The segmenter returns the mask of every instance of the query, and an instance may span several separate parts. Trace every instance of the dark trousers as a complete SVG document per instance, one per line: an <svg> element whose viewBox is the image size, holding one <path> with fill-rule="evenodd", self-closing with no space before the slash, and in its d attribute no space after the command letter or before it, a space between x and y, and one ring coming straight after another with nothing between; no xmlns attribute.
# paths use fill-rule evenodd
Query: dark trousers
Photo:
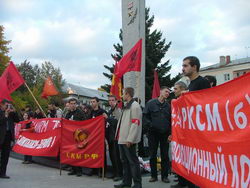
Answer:
<svg viewBox="0 0 250 188"><path fill-rule="evenodd" d="M132 182L132 178L134 183L134 184L133 188L142 188L141 179L140 165L139 162L138 157L136 154L136 144L134 144L129 147L128 147L124 144L120 144L119 147L120 151L120 155L123 167L123 184L126 185L131 186Z"/></svg>
<svg viewBox="0 0 250 188"><path fill-rule="evenodd" d="M141 140L138 144L138 156L143 157L145 157L144 145L143 132L141 135Z"/></svg>
<svg viewBox="0 0 250 188"><path fill-rule="evenodd" d="M72 172L76 173L77 174L82 174L82 167L72 166Z"/></svg>
<svg viewBox="0 0 250 188"><path fill-rule="evenodd" d="M184 186L188 186L188 188L197 188L197 186L183 177L179 175L178 176L178 181L180 185Z"/></svg>
<svg viewBox="0 0 250 188"><path fill-rule="evenodd" d="M112 141L110 142L109 143L109 151L110 159L112 163L114 177L122 177L123 173L122 163L120 159L120 155L118 143L117 141Z"/></svg>
<svg viewBox="0 0 250 188"><path fill-rule="evenodd" d="M7 166L9 159L9 157L11 149L11 142L12 138L11 133L10 131L7 131L3 142L0 147L1 152L0 167L0 175L6 175Z"/></svg>
<svg viewBox="0 0 250 188"><path fill-rule="evenodd" d="M24 155L24 161L30 161L31 163L32 159L32 156L28 155Z"/></svg>
<svg viewBox="0 0 250 188"><path fill-rule="evenodd" d="M149 148L150 158L151 176L155 178L157 178L157 153L158 147L160 144L161 163L161 177L162 179L168 177L168 172L170 168L168 153L169 147L168 138L166 133L162 134L163 133L152 132L152 131L148 133L148 138Z"/></svg>

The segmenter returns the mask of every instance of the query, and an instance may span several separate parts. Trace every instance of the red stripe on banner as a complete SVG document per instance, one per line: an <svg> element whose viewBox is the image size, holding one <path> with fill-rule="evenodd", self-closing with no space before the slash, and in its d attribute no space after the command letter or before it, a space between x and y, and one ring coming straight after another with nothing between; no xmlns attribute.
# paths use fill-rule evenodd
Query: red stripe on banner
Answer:
<svg viewBox="0 0 250 188"><path fill-rule="evenodd" d="M24 155L39 156L47 156L54 157L58 156L60 145L60 136L61 136L60 132L60 128L57 128L57 129L49 131L45 133L38 133L22 132L20 133L13 149L16 152Z"/></svg>

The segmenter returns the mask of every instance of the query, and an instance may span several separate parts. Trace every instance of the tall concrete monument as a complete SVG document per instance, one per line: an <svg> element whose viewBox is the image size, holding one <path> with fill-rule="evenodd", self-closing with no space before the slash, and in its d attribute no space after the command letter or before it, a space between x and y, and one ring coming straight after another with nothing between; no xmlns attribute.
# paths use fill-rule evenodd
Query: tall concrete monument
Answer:
<svg viewBox="0 0 250 188"><path fill-rule="evenodd" d="M136 43L141 37L142 39L142 65L141 72L129 72L124 75L124 87L133 87L135 90L135 97L139 97L140 98L142 102L142 106L145 106L145 0L122 0L122 19L123 41L123 54L126 54Z"/></svg>

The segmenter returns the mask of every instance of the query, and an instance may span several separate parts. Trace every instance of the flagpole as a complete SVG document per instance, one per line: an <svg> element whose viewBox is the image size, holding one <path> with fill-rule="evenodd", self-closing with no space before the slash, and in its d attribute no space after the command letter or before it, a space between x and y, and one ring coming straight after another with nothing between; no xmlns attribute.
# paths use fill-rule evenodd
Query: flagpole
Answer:
<svg viewBox="0 0 250 188"><path fill-rule="evenodd" d="M102 170L102 179L104 182L104 177L105 167L103 167Z"/></svg>
<svg viewBox="0 0 250 188"><path fill-rule="evenodd" d="M62 173L62 165L61 160L61 156L62 148L61 150L62 144L62 138L63 124L63 120L62 122L63 118L61 116L60 122L61 120L60 134L61 134L60 139L60 145L59 154L60 162L59 160L60 164L60 177Z"/></svg>
<svg viewBox="0 0 250 188"><path fill-rule="evenodd" d="M62 174L62 166L60 161L60 177Z"/></svg>
<svg viewBox="0 0 250 188"><path fill-rule="evenodd" d="M45 116L47 119L47 116L38 102L33 93L30 89L26 82L24 82L25 85L32 96L38 106L42 112Z"/></svg>
<svg viewBox="0 0 250 188"><path fill-rule="evenodd" d="M138 89L139 89L138 94L138 98L137 102L141 105L139 101L141 100L142 102L142 99L140 99L141 95L141 72L139 72L138 80L137 81L139 86Z"/></svg>

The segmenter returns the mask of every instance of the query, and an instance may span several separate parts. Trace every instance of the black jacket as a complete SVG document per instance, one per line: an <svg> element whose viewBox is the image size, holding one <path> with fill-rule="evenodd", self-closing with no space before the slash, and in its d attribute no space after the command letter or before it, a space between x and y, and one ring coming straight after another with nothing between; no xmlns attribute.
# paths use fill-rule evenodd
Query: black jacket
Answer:
<svg viewBox="0 0 250 188"><path fill-rule="evenodd" d="M105 113L107 114L107 112L103 109L99 107L98 110L92 110L91 114L92 118L102 115Z"/></svg>
<svg viewBox="0 0 250 188"><path fill-rule="evenodd" d="M75 109L77 110L72 111L68 111L68 112L65 117L65 119L73 120L77 121L81 121L86 119L84 114L83 111L78 108Z"/></svg>
<svg viewBox="0 0 250 188"><path fill-rule="evenodd" d="M19 118L17 113L15 112L10 112L8 118L5 117L5 112L1 110L0 111L0 146L4 141L7 130L7 123L9 126L12 137L13 142L15 138L15 135L14 130L15 128L15 123L18 122L19 122Z"/></svg>
<svg viewBox="0 0 250 188"><path fill-rule="evenodd" d="M206 89L211 87L208 81L209 80L207 80L201 76L198 76L197 78L191 81L188 87L188 90L191 91L195 91L203 89Z"/></svg>
<svg viewBox="0 0 250 188"><path fill-rule="evenodd" d="M170 105L166 100L164 103L160 103L158 99L151 99L146 105L143 112L143 122L146 127L148 127L149 131L152 131L162 133L167 133L169 136L171 133L171 109Z"/></svg>
<svg viewBox="0 0 250 188"><path fill-rule="evenodd" d="M108 118L106 119L108 127L107 125L106 128L106 133L105 131L106 138L108 142L111 142L115 140L115 136L117 127L118 120L113 114L114 110L118 107L113 108L115 109L110 109L107 115L108 115Z"/></svg>

